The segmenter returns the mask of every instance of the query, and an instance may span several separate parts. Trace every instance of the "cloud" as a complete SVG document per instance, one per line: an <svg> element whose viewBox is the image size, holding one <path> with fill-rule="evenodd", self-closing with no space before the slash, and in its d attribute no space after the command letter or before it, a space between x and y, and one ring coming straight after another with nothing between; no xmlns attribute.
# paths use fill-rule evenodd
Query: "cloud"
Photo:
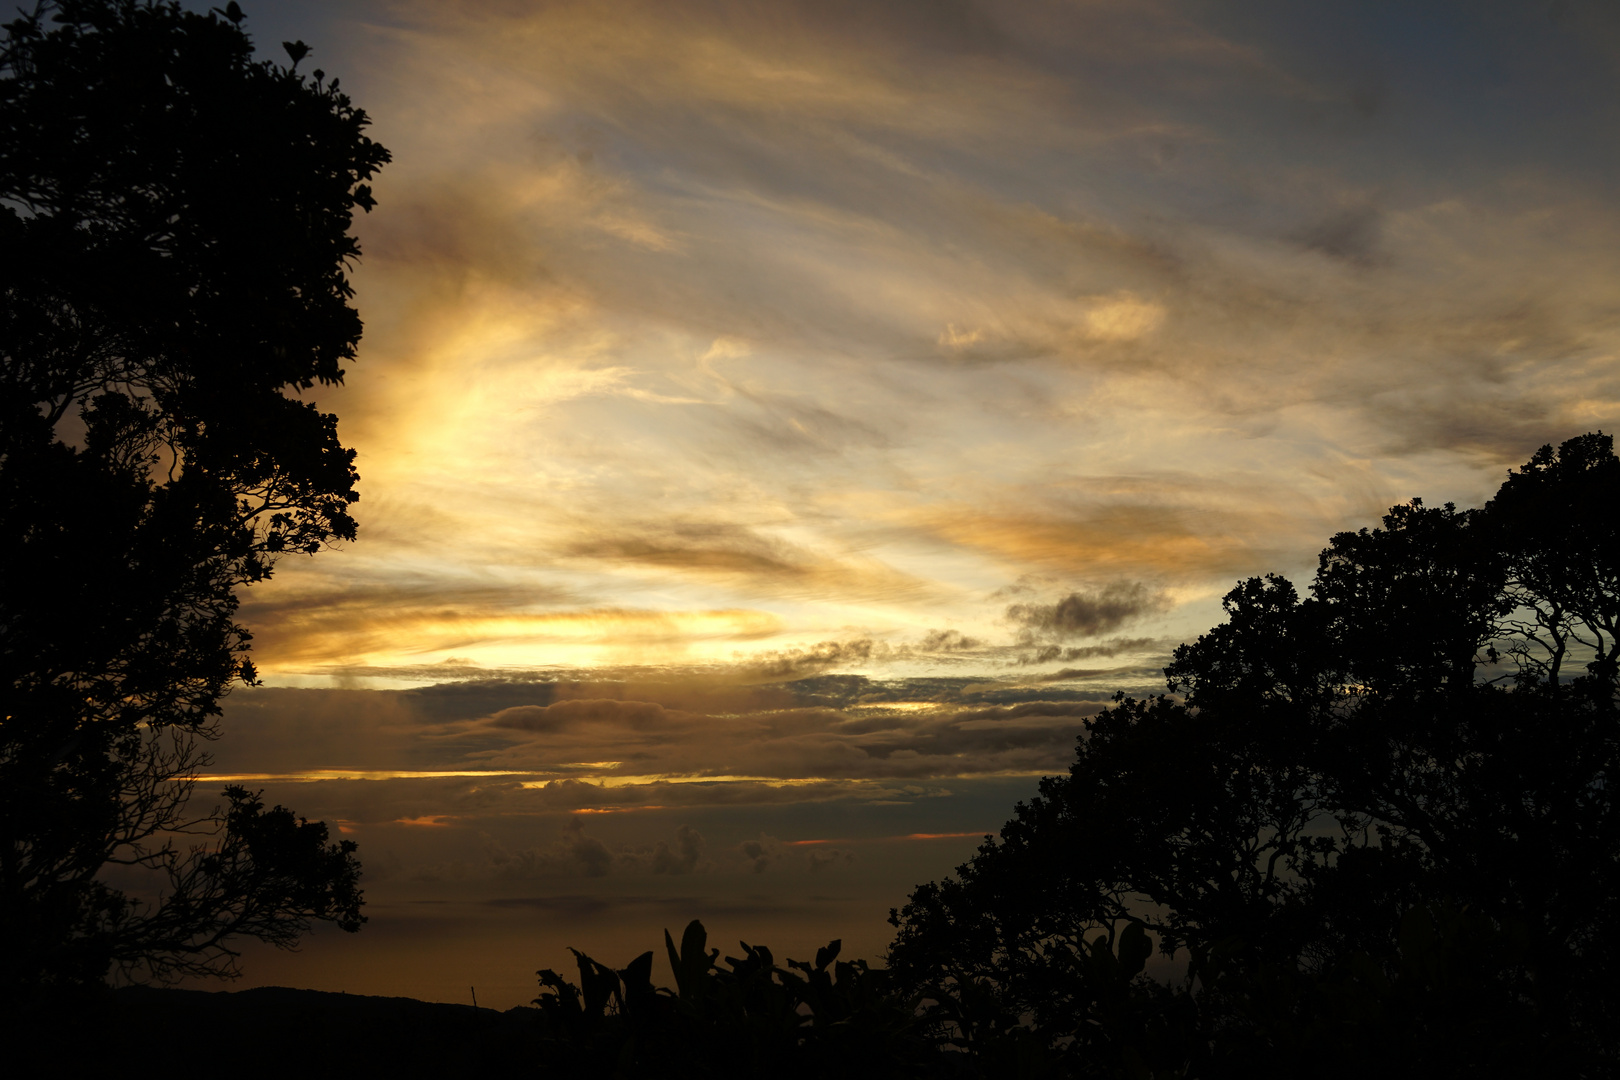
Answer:
<svg viewBox="0 0 1620 1080"><path fill-rule="evenodd" d="M487 845L490 873L503 880L532 880L552 877L604 877L616 866L626 870L661 875L685 875L713 867L703 859L706 843L701 833L687 824L676 828L674 845L660 838L652 848L627 845L611 848L603 841L586 833L583 819L575 814L566 819L561 836L549 845L512 851L494 843Z"/></svg>
<svg viewBox="0 0 1620 1080"><path fill-rule="evenodd" d="M1019 626L1024 639L1092 637L1115 630L1142 617L1168 610L1171 605L1168 595L1161 591L1151 590L1142 582L1113 582L1096 591L1072 593L1052 605L1014 604L1007 608L1006 617Z"/></svg>
<svg viewBox="0 0 1620 1080"><path fill-rule="evenodd" d="M823 641L815 644L779 650L762 650L739 656L736 662L737 678L749 681L774 680L799 680L833 669L890 664L943 655L962 656L986 651L985 642L954 629L929 631L915 644L893 644L868 638Z"/></svg>
<svg viewBox="0 0 1620 1080"><path fill-rule="evenodd" d="M492 815L546 815L583 810L761 806L890 799L907 783L937 784L960 776L1045 775L1067 767L1081 719L1102 709L1115 686L1157 685L1157 672L1123 666L1109 683L1084 691L972 678L875 679L857 675L827 675L738 686L736 670L702 679L641 674L638 679L583 681L484 680L398 691L274 689L243 694L228 705L217 773L234 775L253 760L261 783L300 785L293 803L303 811L368 826L405 821L436 822L415 832L449 833ZM556 868L577 857L571 849L543 846L511 859ZM679 836L668 844L672 858L684 858Z"/></svg>
<svg viewBox="0 0 1620 1080"><path fill-rule="evenodd" d="M1058 682L1107 678L1118 679L1124 676L1155 679L1160 675L1160 668L1115 667L1113 668L1065 668L1039 677L1041 682Z"/></svg>
<svg viewBox="0 0 1620 1080"><path fill-rule="evenodd" d="M359 680L457 657L489 669L548 660L559 667L724 661L746 643L781 652L782 677L869 662L851 654L827 668L805 642L903 642L950 624L967 640L995 640L984 583L1043 573L1059 581L1143 580L1206 596L1238 577L1305 561L1333 530L1364 522L1432 476L1446 495L1488 483L1537 444L1620 417L1610 300L1620 267L1609 172L1580 163L1607 129L1586 111L1603 79L1583 58L1545 68L1550 30L1518 26L1537 49L1509 48L1480 22L1477 44L1539 89L1545 109L1479 111L1477 75L1449 69L1419 89L1369 55L1327 57L1295 20L1252 21L1181 3L1154 5L776 5L742 14L732 5L364 3L344 26L378 136L397 151L365 229L360 301L369 335L348 385L320 391L363 456L362 543L309 563L292 559L246 598L262 668L273 676L342 672ZM1433 103L1429 121L1401 111L1413 99ZM962 647L962 662L1005 659Z"/></svg>
<svg viewBox="0 0 1620 1080"><path fill-rule="evenodd" d="M824 641L811 646L756 653L746 658L745 665L754 679L796 679L831 668L865 664L891 656L895 650L885 644L867 638L845 641Z"/></svg>
<svg viewBox="0 0 1620 1080"><path fill-rule="evenodd" d="M1166 309L1161 305L1144 300L1127 290L1110 296L1093 298L1084 316L1085 335L1096 341L1129 342L1142 338L1152 333L1165 321Z"/></svg>
<svg viewBox="0 0 1620 1080"><path fill-rule="evenodd" d="M571 817L565 824L562 836L550 846L509 852L497 847L490 851L489 856L496 876L510 880L528 880L547 877L571 876L601 877L608 874L615 860L614 855L602 841L585 833L583 821Z"/></svg>
<svg viewBox="0 0 1620 1080"><path fill-rule="evenodd" d="M917 647L920 652L963 652L975 650L983 644L979 640L969 637L954 629L929 631L919 643Z"/></svg>
<svg viewBox="0 0 1620 1080"><path fill-rule="evenodd" d="M1072 661L1085 659L1110 658L1125 653L1138 653L1152 649L1165 649L1172 643L1163 639L1149 638L1116 638L1094 646L1065 647L1051 643L1041 644L1032 652L1019 655L1015 663L1021 666L1047 663L1057 660Z"/></svg>
<svg viewBox="0 0 1620 1080"><path fill-rule="evenodd" d="M1003 707L967 710L957 714L954 719L957 724L964 725L1015 720L1033 717L1044 718L1086 717L1094 715L1106 708L1106 701L1078 699L1050 701L1038 700Z"/></svg>
<svg viewBox="0 0 1620 1080"><path fill-rule="evenodd" d="M1147 638L1115 638L1095 646L1071 647L1062 650L1062 658L1068 661L1116 656L1125 653L1157 648L1162 649L1173 643L1163 639Z"/></svg>
<svg viewBox="0 0 1620 1080"><path fill-rule="evenodd" d="M707 640L749 641L781 630L781 620L765 611L737 608L692 608L672 610L577 604L574 590L533 584L523 587L466 581L460 572L430 581L381 581L339 582L294 562L290 568L304 573L280 574L265 586L246 590L242 617L254 629L254 659L268 673L363 668L378 659L395 660L435 653L450 654L435 663L417 663L421 667L451 677L480 665L466 655L490 646L529 642L567 648L639 646L652 652L665 645Z"/></svg>
<svg viewBox="0 0 1620 1080"><path fill-rule="evenodd" d="M1234 484L1217 493L1189 476L1093 477L1067 486L988 492L979 504L936 502L917 508L897 507L891 510L898 527L950 547L982 554L1020 575L1035 573L1087 578L1103 576L1183 582L1222 582L1230 577L1276 566L1288 542L1309 551L1331 532L1333 521L1342 521L1342 505L1329 508L1304 499L1290 518L1277 507L1281 494L1273 483Z"/></svg>
<svg viewBox="0 0 1620 1080"><path fill-rule="evenodd" d="M736 851L747 863L754 874L762 874L785 856L782 842L774 837L761 833L758 838L744 841L736 847Z"/></svg>
<svg viewBox="0 0 1620 1080"><path fill-rule="evenodd" d="M928 584L858 551L815 550L771 534L777 531L768 524L666 518L644 522L620 519L608 530L599 523L584 528L565 548L564 555L593 564L608 563L619 573L653 572L666 581L672 576L712 586L729 586L744 589L755 596L869 599L912 599L928 592ZM759 438L745 438L750 454L758 454L765 441ZM785 429L794 440L805 436L793 433L806 427L803 423Z"/></svg>
<svg viewBox="0 0 1620 1080"><path fill-rule="evenodd" d="M556 587L519 589L457 579L451 575L430 580L331 580L314 568L292 563L269 584L245 590L242 617L254 631L253 656L266 672L347 663L395 648L402 634L420 646L471 642L506 633L531 616L524 609L571 600L569 591Z"/></svg>
<svg viewBox="0 0 1620 1080"><path fill-rule="evenodd" d="M1373 266L1382 258L1379 246L1382 225L1381 213L1370 203L1360 203L1337 210L1318 220L1297 235L1298 241L1308 250L1361 267Z"/></svg>
<svg viewBox="0 0 1620 1080"><path fill-rule="evenodd" d="M809 870L813 873L820 873L832 868L853 864L856 860L855 852L843 849L826 847L814 847L807 852L806 857Z"/></svg>
<svg viewBox="0 0 1620 1080"><path fill-rule="evenodd" d="M621 725L636 728L646 728L666 721L671 714L657 703L603 699L571 699L544 706L518 706L501 710L490 717L487 723L492 727L541 733L558 731L566 727L589 723Z"/></svg>
<svg viewBox="0 0 1620 1080"><path fill-rule="evenodd" d="M652 869L654 873L675 875L692 873L700 865L705 845L704 838L698 831L687 825L682 825L677 828L675 849L671 849L666 842L659 840L652 857Z"/></svg>

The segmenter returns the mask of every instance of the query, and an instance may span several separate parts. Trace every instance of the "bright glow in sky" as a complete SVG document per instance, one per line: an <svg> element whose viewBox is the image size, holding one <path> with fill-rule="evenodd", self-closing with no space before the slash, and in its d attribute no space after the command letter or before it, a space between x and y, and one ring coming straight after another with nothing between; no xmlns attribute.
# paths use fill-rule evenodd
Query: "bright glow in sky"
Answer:
<svg viewBox="0 0 1620 1080"><path fill-rule="evenodd" d="M1079 723L1119 689L1151 693L1170 648L1219 620L1219 598L1239 578L1274 570L1305 579L1332 532L1365 526L1406 497L1477 505L1536 448L1620 419L1620 140L1620 20L1595 0L1543 4L885 0L776 2L287 1L247 6L256 41L302 38L372 118L396 162L382 173L355 280L367 337L345 387L315 394L360 456L359 542L281 568L243 607L269 688L231 697L216 773L262 776L270 798L340 825L361 844L373 925L351 942L322 934L298 957L249 957L249 980L458 1000L473 981L486 1005L528 1000L535 967L563 965L571 943L619 965L695 915L726 941L746 932L795 957L837 935L858 956L882 951L885 913L916 883L948 873L1044 774L1065 768Z"/></svg>

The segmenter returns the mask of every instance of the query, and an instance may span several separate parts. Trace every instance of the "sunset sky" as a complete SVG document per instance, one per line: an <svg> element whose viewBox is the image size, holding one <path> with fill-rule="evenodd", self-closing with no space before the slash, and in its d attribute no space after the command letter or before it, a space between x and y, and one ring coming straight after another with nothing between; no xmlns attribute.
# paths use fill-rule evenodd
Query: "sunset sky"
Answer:
<svg viewBox="0 0 1620 1080"><path fill-rule="evenodd" d="M1122 690L1154 693L1170 649L1220 620L1220 597L1240 578L1275 570L1305 582L1326 540L1413 496L1477 506L1536 448L1620 419L1619 14L1595 0L1345 3L968 0L546 3L538 0L263 0L243 7L263 55L296 38L373 118L373 136L391 149L353 280L367 335L345 385L311 393L360 456L359 541L284 563L243 604L265 686L230 697L208 787L232 776L359 841L372 923L354 939L318 932L297 956L250 949L245 981L509 1004L535 996L534 969L567 965L572 944L618 966L697 916L723 946L744 937L796 958L841 935L848 955L881 956L888 908L964 860L1043 776L1066 768L1081 721Z"/></svg>

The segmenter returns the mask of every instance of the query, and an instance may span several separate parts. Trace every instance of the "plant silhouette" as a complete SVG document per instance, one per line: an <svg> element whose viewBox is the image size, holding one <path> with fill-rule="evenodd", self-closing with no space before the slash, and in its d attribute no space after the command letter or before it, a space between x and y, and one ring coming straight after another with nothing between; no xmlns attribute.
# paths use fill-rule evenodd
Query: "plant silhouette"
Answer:
<svg viewBox="0 0 1620 1080"><path fill-rule="evenodd" d="M1620 823L1611 786L1620 760L1616 651L1620 624L1620 468L1609 436L1597 432L1540 450L1482 509L1397 505L1378 528L1334 536L1306 598L1279 575L1243 581L1224 598L1229 621L1177 650L1166 674L1170 697L1127 699L1087 722L1069 775L1051 778L954 877L920 886L891 919L898 931L889 960L897 978L950 1026L950 1040L996 1071L1080 1070L1090 1075L1426 1075L1609 1075L1620 1060L1613 967L1620 885ZM1187 964L1185 980L1140 976L1151 944L1168 962Z"/></svg>
<svg viewBox="0 0 1620 1080"><path fill-rule="evenodd" d="M354 846L238 787L224 792L224 809L188 812L187 799L227 690L255 678L235 590L268 576L276 559L355 537L353 452L338 441L335 419L297 395L340 380L361 334L345 270L359 250L348 231L353 210L373 205L368 180L389 156L363 134L368 119L326 78L255 60L236 3L203 15L157 0L59 0L7 23L0 53L0 558L0 938L7 1001L36 1002L43 988L93 984L112 973L137 980L235 972L232 941L244 935L288 946L316 918L355 930L362 919Z"/></svg>
<svg viewBox="0 0 1620 1080"><path fill-rule="evenodd" d="M750 1075L821 1077L832 1075L887 1077L931 1075L938 1056L915 998L896 992L886 971L869 967L865 961L838 961L838 940L819 950L813 962L787 961L786 969L777 965L769 948L740 943L742 956L720 958L720 950L708 948L706 929L695 919L685 929L678 947L667 930L664 944L677 986L672 990L652 985L653 951L644 953L617 971L575 950L578 986L550 969L540 971L541 1061L548 1074L633 1076L712 1077Z"/></svg>

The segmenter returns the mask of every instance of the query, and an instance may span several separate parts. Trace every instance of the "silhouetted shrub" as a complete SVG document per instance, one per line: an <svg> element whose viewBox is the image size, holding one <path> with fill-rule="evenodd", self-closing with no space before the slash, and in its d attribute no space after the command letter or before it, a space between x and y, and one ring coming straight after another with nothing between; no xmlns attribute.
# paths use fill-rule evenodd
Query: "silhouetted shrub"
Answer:
<svg viewBox="0 0 1620 1080"><path fill-rule="evenodd" d="M839 941L819 950L813 963L788 960L786 969L777 965L769 948L741 943L742 956L719 961L719 949L708 949L705 927L695 919L685 930L679 948L666 931L666 950L677 985L673 990L652 985L653 952L646 952L616 971L577 951L578 985L549 969L540 972L540 1062L547 1075L582 1075L698 1077L762 1076L783 1077L896 1077L936 1075L951 1062L942 1062L927 1020L920 1018L917 999L896 992L886 971L869 967L865 961L838 961Z"/></svg>

